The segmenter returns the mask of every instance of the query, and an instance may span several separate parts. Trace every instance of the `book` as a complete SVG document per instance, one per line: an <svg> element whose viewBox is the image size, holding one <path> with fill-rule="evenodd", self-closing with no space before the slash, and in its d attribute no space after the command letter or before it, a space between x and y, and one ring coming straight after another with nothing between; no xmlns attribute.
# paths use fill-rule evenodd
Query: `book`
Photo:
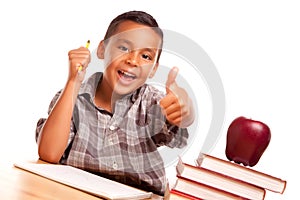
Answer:
<svg viewBox="0 0 300 200"><path fill-rule="evenodd" d="M56 164L41 164L25 162L21 162L19 163L15 163L14 166L41 176L49 179L69 186L83 191L105 199L117 200L150 199L153 193L141 190L124 184L107 179L102 177L71 166Z"/></svg>
<svg viewBox="0 0 300 200"><path fill-rule="evenodd" d="M258 187L254 185L222 174L208 169L191 165L183 162L180 158L176 167L177 175L193 181L213 187L218 189L223 190L236 195L242 197L246 199L256 200L260 200L264 199L265 195L265 189Z"/></svg>
<svg viewBox="0 0 300 200"><path fill-rule="evenodd" d="M188 194L178 191L174 189L172 189L169 193L169 195L165 197L165 200L203 200L197 197L192 196Z"/></svg>
<svg viewBox="0 0 300 200"><path fill-rule="evenodd" d="M198 199L213 200L243 200L247 199L239 196L220 189L212 187L208 185L201 183L179 176L178 176L175 184L171 191L176 191L177 196L181 194L182 197L187 197L194 200ZM170 200L172 197L172 193L170 193Z"/></svg>
<svg viewBox="0 0 300 200"><path fill-rule="evenodd" d="M286 187L286 181L276 177L258 171L238 164L209 155L201 153L197 159L196 160L197 166L215 171L234 178L253 184L271 191L279 193L283 193Z"/></svg>

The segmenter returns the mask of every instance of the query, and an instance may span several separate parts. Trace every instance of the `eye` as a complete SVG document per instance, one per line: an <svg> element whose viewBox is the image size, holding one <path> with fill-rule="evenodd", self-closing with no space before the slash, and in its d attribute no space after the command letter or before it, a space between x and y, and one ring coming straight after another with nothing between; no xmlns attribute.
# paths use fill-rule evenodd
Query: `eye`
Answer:
<svg viewBox="0 0 300 200"><path fill-rule="evenodd" d="M129 52L129 49L126 47L122 45L119 45L118 48L119 49L124 52Z"/></svg>
<svg viewBox="0 0 300 200"><path fill-rule="evenodd" d="M148 60L152 60L152 57L147 54L143 54L142 57L144 59Z"/></svg>

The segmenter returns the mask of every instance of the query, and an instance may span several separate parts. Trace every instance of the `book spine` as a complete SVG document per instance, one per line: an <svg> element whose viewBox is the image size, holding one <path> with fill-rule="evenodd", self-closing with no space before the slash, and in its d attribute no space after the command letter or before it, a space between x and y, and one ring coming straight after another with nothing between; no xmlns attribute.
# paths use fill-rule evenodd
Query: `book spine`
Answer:
<svg viewBox="0 0 300 200"><path fill-rule="evenodd" d="M175 189L172 189L170 192L170 194L174 194L182 197L187 199L194 200L204 200L202 199L189 194L179 191ZM172 200L172 198L169 199Z"/></svg>
<svg viewBox="0 0 300 200"><path fill-rule="evenodd" d="M232 199L245 200L249 200L248 198L237 195L225 190L208 185L205 184L188 178L178 175L177 174L177 178L180 179L184 180L193 184L195 184L199 186L199 187L203 187L207 189L208 190L215 192L213 193L217 193L219 194L227 197L231 197ZM174 189L172 190L177 190L175 189Z"/></svg>

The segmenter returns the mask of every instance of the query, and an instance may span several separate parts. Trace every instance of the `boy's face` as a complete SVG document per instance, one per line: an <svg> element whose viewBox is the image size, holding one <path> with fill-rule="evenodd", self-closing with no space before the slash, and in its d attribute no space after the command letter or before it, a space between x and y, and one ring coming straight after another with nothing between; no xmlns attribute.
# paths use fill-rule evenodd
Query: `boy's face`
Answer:
<svg viewBox="0 0 300 200"><path fill-rule="evenodd" d="M109 41L102 41L99 46L98 52L98 56L100 59L104 59L104 73L103 81L106 81L113 92L119 95L122 95L130 93L144 84L148 77L152 77L155 73L158 66L157 57L159 49L161 45L161 38L154 30L147 26L130 21L125 21L120 23L114 35L107 40Z"/></svg>

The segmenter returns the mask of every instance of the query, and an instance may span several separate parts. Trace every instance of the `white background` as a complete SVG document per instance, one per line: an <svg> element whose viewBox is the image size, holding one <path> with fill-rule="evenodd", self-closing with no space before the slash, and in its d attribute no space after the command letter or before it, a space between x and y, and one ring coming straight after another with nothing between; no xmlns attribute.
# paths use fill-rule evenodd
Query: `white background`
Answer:
<svg viewBox="0 0 300 200"><path fill-rule="evenodd" d="M0 3L0 22L1 27L0 48L1 67L0 86L1 90L0 119L0 164L7 164L19 159L36 159L36 144L34 138L36 122L41 117L45 117L49 103L56 91L63 87L67 77L68 51L85 44L87 39L91 39L92 43L90 48L94 49L103 36L109 23L116 15L129 10L143 10L148 12L156 18L162 28L176 31L183 34L198 43L208 54L218 69L224 85L226 97L226 115L221 135L211 154L218 157L226 159L225 154L226 131L231 121L241 115L265 122L271 128L272 136L270 144L257 165L253 168L283 179L287 180L287 188L283 195L267 192L266 200L283 199L294 199L298 197L299 171L296 163L299 159L299 104L300 100L299 89L300 82L298 76L300 45L300 7L296 1L243 1L237 0L219 1L125 1L53 1L12 0ZM197 156L199 152L194 152L193 156Z"/></svg>

